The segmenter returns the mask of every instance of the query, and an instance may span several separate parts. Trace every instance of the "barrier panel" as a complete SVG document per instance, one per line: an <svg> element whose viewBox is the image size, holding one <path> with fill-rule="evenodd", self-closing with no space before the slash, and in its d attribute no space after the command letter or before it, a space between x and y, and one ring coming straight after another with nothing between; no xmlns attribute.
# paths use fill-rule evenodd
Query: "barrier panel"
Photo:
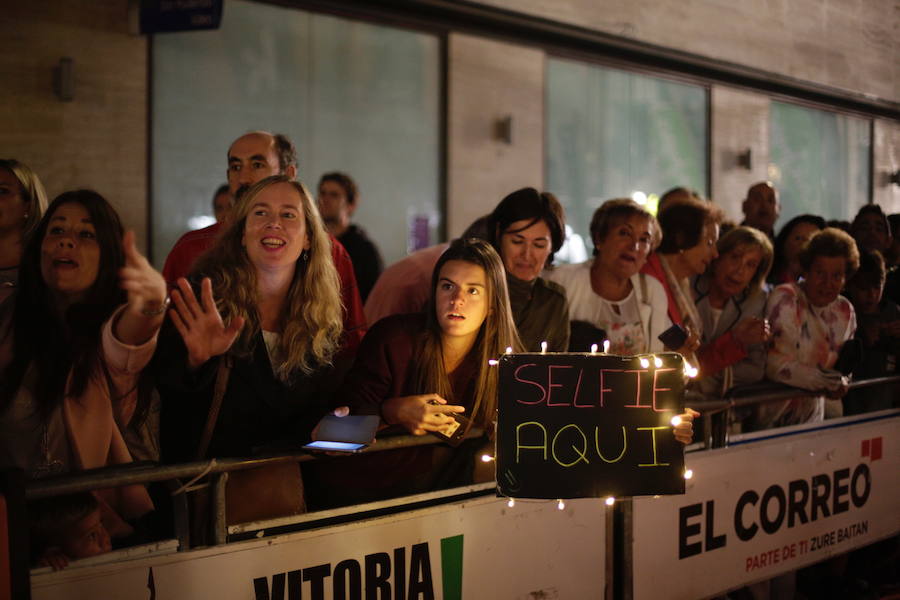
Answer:
<svg viewBox="0 0 900 600"><path fill-rule="evenodd" d="M665 586L667 600L705 598L827 559L900 532L900 410L891 410L800 426L770 430L731 439L731 447L686 455L686 467L694 471L684 496L635 499L633 512L633 597L639 599L658 598L661 584Z"/></svg>
<svg viewBox="0 0 900 600"><path fill-rule="evenodd" d="M606 505L594 499L573 500L561 511L553 501L519 501L511 508L505 499L489 497L436 506L345 524L155 557L80 568L77 562L61 572L32 575L32 589L35 600L121 599L148 598L264 600L315 600L346 598L377 598L398 600L484 598L602 598L604 593L605 529ZM436 496L427 494L403 499L411 503ZM366 509L365 505L347 509L348 513Z"/></svg>

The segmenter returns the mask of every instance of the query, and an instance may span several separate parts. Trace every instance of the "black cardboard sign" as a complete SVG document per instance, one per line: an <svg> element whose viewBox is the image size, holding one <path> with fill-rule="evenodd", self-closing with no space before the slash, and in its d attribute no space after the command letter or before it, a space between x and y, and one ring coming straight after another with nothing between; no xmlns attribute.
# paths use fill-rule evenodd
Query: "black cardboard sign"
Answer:
<svg viewBox="0 0 900 600"><path fill-rule="evenodd" d="M521 498L625 497L629 496L684 493L684 449L672 433L671 419L683 411L684 387L683 360L680 354L666 353L641 358L598 354L505 354L500 361L497 442L497 475L498 495Z"/></svg>

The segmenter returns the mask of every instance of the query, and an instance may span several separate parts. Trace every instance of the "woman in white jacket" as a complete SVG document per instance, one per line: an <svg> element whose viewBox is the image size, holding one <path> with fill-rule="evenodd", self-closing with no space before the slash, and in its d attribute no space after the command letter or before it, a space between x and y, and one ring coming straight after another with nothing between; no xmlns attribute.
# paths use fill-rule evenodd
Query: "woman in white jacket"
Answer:
<svg viewBox="0 0 900 600"><path fill-rule="evenodd" d="M565 287L569 303L570 318L572 322L585 322L603 331L610 343L609 354L628 355L663 351L664 347L658 336L672 325L667 313L667 298L662 284L654 278L638 273L649 255L659 244L662 238L659 225L651 213L630 199L614 199L606 202L596 210L592 218L590 230L595 249L593 259L581 264L561 266L550 273L549 278ZM587 350L571 345L571 350ZM602 338L595 342L602 345Z"/></svg>

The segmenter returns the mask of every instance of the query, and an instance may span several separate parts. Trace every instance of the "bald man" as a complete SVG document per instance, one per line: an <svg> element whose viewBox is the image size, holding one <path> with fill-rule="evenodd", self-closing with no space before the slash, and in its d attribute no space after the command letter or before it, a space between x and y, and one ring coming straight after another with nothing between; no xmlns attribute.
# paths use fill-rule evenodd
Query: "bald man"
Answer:
<svg viewBox="0 0 900 600"><path fill-rule="evenodd" d="M774 226L780 214L780 204L777 191L770 182L759 182L749 188L747 196L742 205L742 209L745 217L741 224L758 229L768 235L770 239L774 239Z"/></svg>

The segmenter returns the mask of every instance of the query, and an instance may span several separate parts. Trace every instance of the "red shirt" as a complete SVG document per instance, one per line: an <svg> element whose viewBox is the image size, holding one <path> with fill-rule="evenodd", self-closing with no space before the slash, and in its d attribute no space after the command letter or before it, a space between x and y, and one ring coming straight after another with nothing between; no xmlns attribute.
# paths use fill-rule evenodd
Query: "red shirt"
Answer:
<svg viewBox="0 0 900 600"><path fill-rule="evenodd" d="M344 332L343 351L352 353L356 351L366 331L365 315L351 260L344 246L329 234L331 242L332 257L341 282L341 297L344 308ZM187 276L196 259L214 244L221 228L219 222L202 229L188 232L179 239L167 257L162 273L168 284L173 287L178 278Z"/></svg>

